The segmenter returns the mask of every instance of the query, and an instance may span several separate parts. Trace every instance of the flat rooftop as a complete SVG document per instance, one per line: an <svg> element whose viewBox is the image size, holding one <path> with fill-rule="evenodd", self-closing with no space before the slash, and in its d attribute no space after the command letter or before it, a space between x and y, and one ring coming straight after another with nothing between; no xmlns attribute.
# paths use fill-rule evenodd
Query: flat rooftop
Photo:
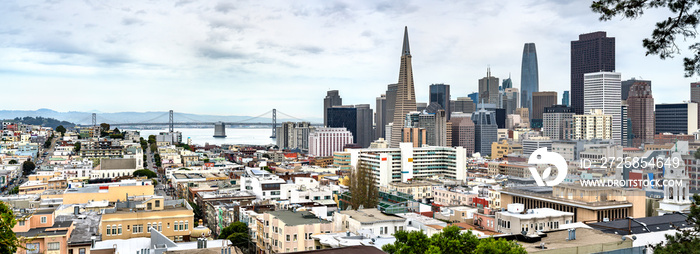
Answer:
<svg viewBox="0 0 700 254"><path fill-rule="evenodd" d="M567 230L563 230L548 232L546 237L543 237L541 241L530 243L518 241L518 243L522 245L528 253L543 251L540 247L541 243L545 243L546 251L551 252L557 252L556 249L574 248L588 245L608 243L622 242L621 236L612 234L607 234L597 230L585 228L576 228L576 240L567 240L569 233Z"/></svg>
<svg viewBox="0 0 700 254"><path fill-rule="evenodd" d="M524 213L513 213L506 211L501 214L524 219L539 218L557 216L567 216L565 215L573 216L575 213L559 211L554 209L548 208L538 208L534 209L529 209Z"/></svg>
<svg viewBox="0 0 700 254"><path fill-rule="evenodd" d="M309 212L305 211L300 211L296 212L287 210L280 210L276 211L266 212L273 216L285 223L288 226L307 225L311 224L324 223L330 223L330 221L323 220L319 218L315 215Z"/></svg>
<svg viewBox="0 0 700 254"><path fill-rule="evenodd" d="M392 221L405 221L405 219L397 216L382 214L378 209L374 208L368 208L370 209L348 210L339 212L344 215L349 215L353 219L358 221L363 224L375 223L379 222Z"/></svg>

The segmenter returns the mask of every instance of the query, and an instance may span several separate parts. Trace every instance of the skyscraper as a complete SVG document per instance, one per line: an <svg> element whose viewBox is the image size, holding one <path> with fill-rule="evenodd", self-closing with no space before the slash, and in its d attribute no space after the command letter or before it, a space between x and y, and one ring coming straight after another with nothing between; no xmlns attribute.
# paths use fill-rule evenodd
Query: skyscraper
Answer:
<svg viewBox="0 0 700 254"><path fill-rule="evenodd" d="M385 121L382 123L384 127L383 137L389 141L391 137L386 135L387 131L387 125L393 122L394 118L394 112L395 112L394 108L396 105L396 97L398 88L398 84L387 84L386 99L386 109L384 114Z"/></svg>
<svg viewBox="0 0 700 254"><path fill-rule="evenodd" d="M357 135L354 142L364 148L368 148L373 139L374 134L372 126L373 126L373 122L372 118L373 114L372 110L369 104L359 104L355 106L357 114Z"/></svg>
<svg viewBox="0 0 700 254"><path fill-rule="evenodd" d="M620 73L610 72L596 72L584 74L584 108L585 112L590 112L594 109L601 109L603 114L612 116L612 139L618 144L622 144L622 133L621 96L621 77Z"/></svg>
<svg viewBox="0 0 700 254"><path fill-rule="evenodd" d="M698 113L698 104L693 102L684 102L686 103L663 104L655 104L655 130L656 134L666 133L679 134L691 134L698 130L697 117Z"/></svg>
<svg viewBox="0 0 700 254"><path fill-rule="evenodd" d="M512 80L509 73L509 77L508 78L503 80L501 85L500 90L504 91L509 88L512 88L513 86Z"/></svg>
<svg viewBox="0 0 700 254"><path fill-rule="evenodd" d="M332 107L334 106L338 106L342 105L342 99L339 95L339 94L338 90L329 90L331 91L327 91L327 95L324 99L324 126L327 126L327 109Z"/></svg>
<svg viewBox="0 0 700 254"><path fill-rule="evenodd" d="M584 74L595 72L611 72L615 70L615 37L606 37L606 32L601 32L592 33L579 35L579 40L571 42L571 99L571 105L576 114L583 114L590 111L584 109Z"/></svg>
<svg viewBox="0 0 700 254"><path fill-rule="evenodd" d="M529 109L529 112L533 112L532 103L533 105L532 92L539 92L538 70L537 57L535 45L534 43L526 43L524 46L522 59L521 72L521 107Z"/></svg>
<svg viewBox="0 0 700 254"><path fill-rule="evenodd" d="M562 100L562 105L569 106L570 106L570 95L569 91L563 91Z"/></svg>
<svg viewBox="0 0 700 254"><path fill-rule="evenodd" d="M630 78L632 79L626 80L621 82L621 100L627 100L629 96L630 88L636 83L648 83L650 87L651 85L651 81L649 80L638 80L634 78Z"/></svg>
<svg viewBox="0 0 700 254"><path fill-rule="evenodd" d="M564 105L554 105L550 107L545 107L543 113L543 125L542 130L543 136L551 138L553 140L564 140L571 139L572 133L571 134L572 128L571 127L573 120L574 113L572 109Z"/></svg>
<svg viewBox="0 0 700 254"><path fill-rule="evenodd" d="M475 103L468 97L458 97L456 101L454 102L455 106L453 112L472 113L474 111L475 107Z"/></svg>
<svg viewBox="0 0 700 254"><path fill-rule="evenodd" d="M499 94L499 82L498 78L491 76L490 68L491 67L487 68L487 74L485 78L479 79L478 85L479 89L479 99L480 101L476 104L485 103L499 105L499 100L498 102Z"/></svg>
<svg viewBox="0 0 700 254"><path fill-rule="evenodd" d="M633 146L637 147L644 143L649 143L653 142L655 125L654 116L654 100L651 92L651 82L640 81L633 84L629 90L629 95L627 99L628 108L627 110L628 116L631 120L631 131L633 135Z"/></svg>
<svg viewBox="0 0 700 254"><path fill-rule="evenodd" d="M545 92L534 92L531 94L532 102L532 110L530 115L531 119L530 124L532 128L541 128L543 125L543 112L546 107L550 107L557 104L557 93L552 91L547 91Z"/></svg>
<svg viewBox="0 0 700 254"><path fill-rule="evenodd" d="M448 121L450 112L451 114L450 95L450 85L442 84L431 84L429 88L429 104L435 102L439 104L447 113Z"/></svg>
<svg viewBox="0 0 700 254"><path fill-rule="evenodd" d="M384 138L385 128L386 122L386 104L387 102L385 93L380 96L376 98L376 111L374 116L375 118L375 134L374 139Z"/></svg>
<svg viewBox="0 0 700 254"><path fill-rule="evenodd" d="M343 106L333 106L327 110L327 118L328 120L327 127L332 128L339 128L343 127L347 129L352 135L354 140L353 143L358 143L357 117L357 109L350 105L345 105Z"/></svg>
<svg viewBox="0 0 700 254"><path fill-rule="evenodd" d="M516 108L518 108L519 104L519 92L517 88L505 88L502 105L503 106L501 107L505 109L506 115L514 113Z"/></svg>
<svg viewBox="0 0 700 254"><path fill-rule="evenodd" d="M402 134L402 122L406 115L408 113L416 110L416 105L414 85L410 51L407 27L405 27L400 67L394 112L394 117L391 133L390 145L395 148L399 146Z"/></svg>
<svg viewBox="0 0 700 254"><path fill-rule="evenodd" d="M694 82L696 83L691 83L691 102L699 103L697 104L700 105L700 82ZM698 113L699 115L697 116L698 122L698 126L700 126L700 110Z"/></svg>
<svg viewBox="0 0 700 254"><path fill-rule="evenodd" d="M472 99L472 100L475 104L479 104L479 94L478 92L474 92L467 95L467 96ZM476 107L475 110L476 112Z"/></svg>
<svg viewBox="0 0 700 254"><path fill-rule="evenodd" d="M495 117L495 112L486 110L482 107L477 111L473 113L471 118L474 123L475 128L474 149L475 152L480 152L482 156L491 155L491 146L493 142L497 142L498 134L498 128Z"/></svg>
<svg viewBox="0 0 700 254"><path fill-rule="evenodd" d="M464 147L467 151L468 156L474 152L474 123L470 118L470 114L464 113L457 113L452 115L452 134L452 147Z"/></svg>

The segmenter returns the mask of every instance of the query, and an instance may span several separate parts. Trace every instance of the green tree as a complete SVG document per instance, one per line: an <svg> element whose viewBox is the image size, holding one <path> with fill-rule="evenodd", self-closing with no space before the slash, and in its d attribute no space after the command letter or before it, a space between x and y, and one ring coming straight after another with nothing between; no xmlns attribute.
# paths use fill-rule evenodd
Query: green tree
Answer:
<svg viewBox="0 0 700 254"><path fill-rule="evenodd" d="M66 128L62 125L60 125L56 127L55 130L57 132L61 133L61 135L64 135L66 131Z"/></svg>
<svg viewBox="0 0 700 254"><path fill-rule="evenodd" d="M14 194L18 194L19 192L19 187L17 186L16 185L13 189L8 192L8 194L12 195Z"/></svg>
<svg viewBox="0 0 700 254"><path fill-rule="evenodd" d="M109 124L105 123L101 123L100 125L100 129L105 132L109 131L111 126Z"/></svg>
<svg viewBox="0 0 700 254"><path fill-rule="evenodd" d="M646 48L646 55L657 55L662 59L671 58L681 53L681 49L676 43L676 39L689 40L695 39L697 34L696 28L698 24L700 16L700 0L594 0L591 6L593 12L600 14L599 20L603 21L607 21L617 16L629 19L635 19L642 16L646 10L657 9L665 9L671 13L669 17L656 23L656 27L653 31L650 38L645 38L642 42L643 47ZM690 77L696 74L700 74L700 43L696 42L687 47L694 55L684 58L685 77Z"/></svg>
<svg viewBox="0 0 700 254"><path fill-rule="evenodd" d="M513 254L526 254L526 250L515 242L505 240L501 238L497 240L493 238L480 239L470 231L461 234L460 228L456 226L449 226L444 228L442 232L435 234L431 237L427 237L422 231L411 231L413 232L399 231L394 234L396 241L392 244L388 244L382 247L382 250L390 254L412 254L414 253L451 254L494 253Z"/></svg>
<svg viewBox="0 0 700 254"><path fill-rule="evenodd" d="M683 229L676 227L677 233L673 235L669 234L666 235L666 242L648 246L654 249L654 254L681 253L697 253L700 249L700 196L697 194L693 194L693 201L690 208L690 212L687 217L687 222L694 227L691 228Z"/></svg>
<svg viewBox="0 0 700 254"><path fill-rule="evenodd" d="M115 127L113 131L113 133L117 134L121 134L120 130L119 129Z"/></svg>
<svg viewBox="0 0 700 254"><path fill-rule="evenodd" d="M36 166L32 161L28 160L24 162L23 163L22 165L23 175L28 175L32 173L36 167Z"/></svg>
<svg viewBox="0 0 700 254"><path fill-rule="evenodd" d="M14 159L13 159L9 161L8 164L13 165L18 164L18 161Z"/></svg>
<svg viewBox="0 0 700 254"><path fill-rule="evenodd" d="M238 221L233 223L222 229L218 237L218 239L227 239L231 234L236 233L246 233L248 232L248 228L246 224L242 222Z"/></svg>
<svg viewBox="0 0 700 254"><path fill-rule="evenodd" d="M149 135L148 138L148 143L150 144L154 144L155 146L156 142L156 136L154 135Z"/></svg>
<svg viewBox="0 0 700 254"><path fill-rule="evenodd" d="M75 153L79 153L81 149L81 142L77 141L79 142L75 142L74 147L74 149Z"/></svg>
<svg viewBox="0 0 700 254"><path fill-rule="evenodd" d="M368 208L376 207L378 203L378 199L379 191L375 184L372 174L371 169L359 161L356 169L351 171L349 179L349 189L351 197L352 208L356 210L361 206Z"/></svg>
<svg viewBox="0 0 700 254"><path fill-rule="evenodd" d="M203 219L203 217L201 209L196 203L189 201L188 201L191 207L193 208L194 218L195 221L200 221L198 220ZM220 239L224 239L226 238L222 238Z"/></svg>
<svg viewBox="0 0 700 254"><path fill-rule="evenodd" d="M694 156L695 159L700 159L700 148L699 148L695 151Z"/></svg>
<svg viewBox="0 0 700 254"><path fill-rule="evenodd" d="M15 234L12 229L17 223L17 221L14 214L8 205L3 202L0 202L0 254L13 254L17 252L18 248L23 248L21 240Z"/></svg>
<svg viewBox="0 0 700 254"><path fill-rule="evenodd" d="M149 178L153 178L157 177L157 174L154 172L150 170L146 169L142 169L134 171L132 175L135 177L139 177L144 176Z"/></svg>

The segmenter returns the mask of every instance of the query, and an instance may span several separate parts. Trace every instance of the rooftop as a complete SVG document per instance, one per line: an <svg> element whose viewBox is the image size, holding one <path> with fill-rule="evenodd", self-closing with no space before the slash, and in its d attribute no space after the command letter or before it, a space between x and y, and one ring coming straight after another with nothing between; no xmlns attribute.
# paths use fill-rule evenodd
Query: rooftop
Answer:
<svg viewBox="0 0 700 254"><path fill-rule="evenodd" d="M132 158L129 158L125 159L102 159L100 163L101 168L99 169L104 170L127 169L136 169L137 167L136 163L136 159Z"/></svg>
<svg viewBox="0 0 700 254"><path fill-rule="evenodd" d="M340 211L341 214L348 215L353 219L358 221L363 224L375 223L379 222L392 221L404 221L405 219L400 217L389 215L382 213L376 208L367 208L369 209L350 210Z"/></svg>
<svg viewBox="0 0 700 254"><path fill-rule="evenodd" d="M523 219L539 218L557 216L573 216L575 213L559 211L554 209L548 208L537 208L535 209L529 209L524 213L514 213L506 211L504 212L499 212L503 215L506 215Z"/></svg>
<svg viewBox="0 0 700 254"><path fill-rule="evenodd" d="M683 228L692 227L692 224L687 222L687 215L676 213L671 214L666 214L662 216L647 217L634 219L635 218L621 219L605 222L600 222L587 224L588 226L606 233L617 234L621 235L636 234L653 232L670 230L678 228Z"/></svg>
<svg viewBox="0 0 700 254"><path fill-rule="evenodd" d="M521 241L517 242L522 245L528 253L543 251L539 247L543 242L548 251L553 252L558 249L572 248L576 248L588 245L621 242L623 241L620 236L612 234L607 234L596 230L584 228L577 228L575 233L576 235L576 240L568 240L569 233L567 230L563 230L548 232L545 238L544 236L541 241L530 243Z"/></svg>
<svg viewBox="0 0 700 254"><path fill-rule="evenodd" d="M267 213L275 217L283 222L288 226L307 225L311 224L324 223L330 223L329 221L323 220L319 218L315 215L309 212L305 211L301 211L297 212L286 210L280 210L276 211L272 211Z"/></svg>

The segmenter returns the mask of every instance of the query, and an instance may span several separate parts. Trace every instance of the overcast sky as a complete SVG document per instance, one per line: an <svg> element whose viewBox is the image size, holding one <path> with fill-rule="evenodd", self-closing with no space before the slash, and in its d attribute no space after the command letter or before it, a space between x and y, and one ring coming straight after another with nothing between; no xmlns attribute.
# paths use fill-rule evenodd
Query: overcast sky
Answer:
<svg viewBox="0 0 700 254"><path fill-rule="evenodd" d="M653 96L658 104L689 100L689 84L698 78L683 78L682 56L663 61L656 56L645 57L641 40L650 35L655 22L671 15L664 11L648 11L643 18L632 21L618 19L601 23L589 9L590 1L356 1L90 1L1 1L0 9L0 82L3 92L0 109L27 109L49 108L59 111L165 111L172 109L178 112L223 115L257 115L274 108L298 118L322 118L323 97L328 89L338 89L345 104L369 103L374 110L375 98L386 91L386 84L397 82L404 25L408 25L417 101L426 103L429 84L435 83L451 84L452 100L477 90L478 79L484 76L489 65L494 76L505 79L511 74L515 87L520 88L520 69L523 46L527 41L536 43L541 91L558 91L560 101L562 91L570 89L570 41L577 39L579 34L601 30L616 38L616 65L624 80L633 77L653 80Z"/></svg>

